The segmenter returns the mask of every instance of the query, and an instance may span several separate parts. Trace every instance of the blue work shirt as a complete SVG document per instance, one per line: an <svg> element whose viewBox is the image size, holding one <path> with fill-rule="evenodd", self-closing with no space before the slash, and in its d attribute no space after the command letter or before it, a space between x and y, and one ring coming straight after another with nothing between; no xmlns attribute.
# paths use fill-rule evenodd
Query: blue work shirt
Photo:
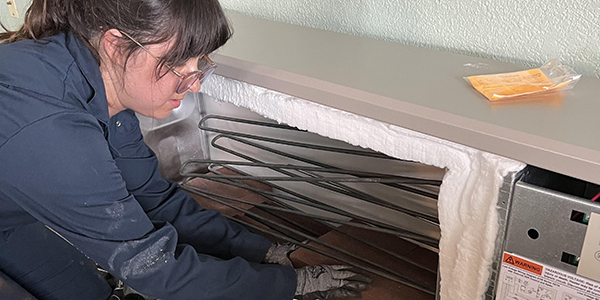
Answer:
<svg viewBox="0 0 600 300"><path fill-rule="evenodd" d="M242 299L279 300L292 299L296 288L296 275L292 268L260 263L271 244L265 239L249 232L239 225L229 221L216 211L203 209L175 183L164 179L159 175L157 157L143 141L138 122L133 111L127 110L109 118L107 100L99 67L88 49L72 33L62 33L39 41L26 40L0 45L0 231L39 221L56 231L83 253L135 289L145 294L164 299Z"/></svg>

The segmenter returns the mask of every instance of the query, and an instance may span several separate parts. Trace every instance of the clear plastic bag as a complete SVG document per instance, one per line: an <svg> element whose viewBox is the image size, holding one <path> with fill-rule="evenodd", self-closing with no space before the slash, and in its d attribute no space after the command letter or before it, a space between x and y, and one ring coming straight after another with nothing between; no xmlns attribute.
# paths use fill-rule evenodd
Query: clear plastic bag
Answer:
<svg viewBox="0 0 600 300"><path fill-rule="evenodd" d="M572 89L580 79L581 75L576 73L572 68L561 64L558 59L552 59L539 68L517 72L464 77L473 87L491 101L503 100L509 98L533 94L547 93Z"/></svg>

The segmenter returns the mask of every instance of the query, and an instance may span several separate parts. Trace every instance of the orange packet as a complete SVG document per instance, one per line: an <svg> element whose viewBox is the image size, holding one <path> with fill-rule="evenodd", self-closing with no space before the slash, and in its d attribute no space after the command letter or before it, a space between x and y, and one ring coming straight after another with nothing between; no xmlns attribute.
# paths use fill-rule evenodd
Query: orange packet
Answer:
<svg viewBox="0 0 600 300"><path fill-rule="evenodd" d="M493 101L503 99L508 97L512 97L546 91L560 87L563 84L554 85L539 68L530 70L508 73L474 76L467 77L468 80L476 90L485 96L488 100Z"/></svg>

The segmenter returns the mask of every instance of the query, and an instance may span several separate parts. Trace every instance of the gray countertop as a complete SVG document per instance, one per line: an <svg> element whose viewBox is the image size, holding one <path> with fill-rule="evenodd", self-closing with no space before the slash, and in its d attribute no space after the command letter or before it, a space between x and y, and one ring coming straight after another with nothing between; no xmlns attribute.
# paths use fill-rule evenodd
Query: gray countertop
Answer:
<svg viewBox="0 0 600 300"><path fill-rule="evenodd" d="M218 65L217 74L409 129L510 158L563 174L600 184L600 134L597 114L600 110L600 79L583 77L574 89L559 96L542 97L501 103L491 103L471 87L462 77L473 75L508 72L528 69L523 66L405 45L264 20L230 12L228 15L233 24L234 38L213 56Z"/></svg>

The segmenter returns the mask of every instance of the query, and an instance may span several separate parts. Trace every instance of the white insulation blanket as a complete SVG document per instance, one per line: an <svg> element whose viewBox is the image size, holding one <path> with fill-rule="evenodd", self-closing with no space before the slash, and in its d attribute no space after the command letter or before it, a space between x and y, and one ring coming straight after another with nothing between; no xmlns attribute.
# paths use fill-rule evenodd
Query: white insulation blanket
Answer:
<svg viewBox="0 0 600 300"><path fill-rule="evenodd" d="M245 83L218 76L213 76L204 83L201 91L219 100L249 109L268 118L317 134L381 152L396 158L414 161L447 169L440 189L438 205L441 228L440 252L441 300L481 299L486 290L490 272L498 228L498 216L496 206L499 191L505 175L521 170L525 164L444 140L381 122Z"/></svg>

